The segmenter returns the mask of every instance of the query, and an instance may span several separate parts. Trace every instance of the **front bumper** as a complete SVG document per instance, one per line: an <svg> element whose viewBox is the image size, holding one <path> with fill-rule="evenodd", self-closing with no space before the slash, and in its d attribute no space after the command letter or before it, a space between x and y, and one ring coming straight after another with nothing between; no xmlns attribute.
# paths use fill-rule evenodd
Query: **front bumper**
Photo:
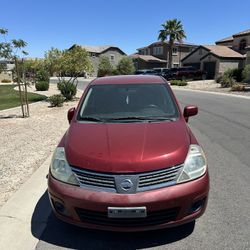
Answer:
<svg viewBox="0 0 250 250"><path fill-rule="evenodd" d="M63 183L56 180L49 174L48 181L48 190L51 203L54 212L57 217L62 220L69 223L88 228L115 231L137 231L152 230L175 226L190 222L201 216L205 212L209 190L209 176L207 171L201 178L188 182L160 189L132 194L121 194L89 190ZM140 219L132 220L129 219L116 221L116 219L109 219L107 216L108 207L139 207L145 205L150 218L145 219L140 221ZM61 204L62 209L58 208L57 204Z"/></svg>

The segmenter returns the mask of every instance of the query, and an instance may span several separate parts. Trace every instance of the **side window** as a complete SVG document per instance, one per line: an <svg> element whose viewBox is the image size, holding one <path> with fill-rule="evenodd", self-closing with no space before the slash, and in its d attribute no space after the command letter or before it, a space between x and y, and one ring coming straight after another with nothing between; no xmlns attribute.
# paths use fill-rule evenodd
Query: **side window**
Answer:
<svg viewBox="0 0 250 250"><path fill-rule="evenodd" d="M113 54L110 55L110 60L111 62L115 61L115 55Z"/></svg>

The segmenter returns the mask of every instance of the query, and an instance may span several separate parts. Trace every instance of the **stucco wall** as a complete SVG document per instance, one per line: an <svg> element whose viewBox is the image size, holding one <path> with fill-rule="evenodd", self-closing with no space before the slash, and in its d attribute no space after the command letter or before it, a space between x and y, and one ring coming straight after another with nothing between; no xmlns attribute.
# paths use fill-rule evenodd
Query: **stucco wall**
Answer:
<svg viewBox="0 0 250 250"><path fill-rule="evenodd" d="M238 68L239 66L239 61L227 61L225 60L224 62L224 60L220 62L219 67L219 72L217 73L222 74L227 70L230 69Z"/></svg>
<svg viewBox="0 0 250 250"><path fill-rule="evenodd" d="M7 79L12 81L12 72L10 71L6 71L8 72L4 72L0 73L0 84L3 79Z"/></svg>
<svg viewBox="0 0 250 250"><path fill-rule="evenodd" d="M250 35L245 36L235 37L233 43L233 49L238 50L239 50L239 45L241 40L246 39L247 43L246 47L247 46L250 46Z"/></svg>
<svg viewBox="0 0 250 250"><path fill-rule="evenodd" d="M198 63L200 62L201 57L202 57L208 53L208 51L203 48L199 48L198 50L194 52L194 53L184 60L182 62L183 64Z"/></svg>

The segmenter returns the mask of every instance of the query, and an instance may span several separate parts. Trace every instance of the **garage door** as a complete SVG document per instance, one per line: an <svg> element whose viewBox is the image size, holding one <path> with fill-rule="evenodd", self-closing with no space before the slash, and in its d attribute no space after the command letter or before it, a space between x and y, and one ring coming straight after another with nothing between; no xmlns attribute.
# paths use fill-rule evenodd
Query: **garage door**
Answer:
<svg viewBox="0 0 250 250"><path fill-rule="evenodd" d="M204 71L208 72L207 73L207 79L214 79L215 76L216 62L204 62L204 69L203 67Z"/></svg>

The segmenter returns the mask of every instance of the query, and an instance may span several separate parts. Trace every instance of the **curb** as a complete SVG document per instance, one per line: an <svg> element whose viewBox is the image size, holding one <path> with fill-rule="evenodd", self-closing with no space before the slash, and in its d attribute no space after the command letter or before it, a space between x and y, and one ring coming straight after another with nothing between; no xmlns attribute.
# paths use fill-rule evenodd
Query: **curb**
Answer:
<svg viewBox="0 0 250 250"><path fill-rule="evenodd" d="M200 90L192 89L188 89L180 88L172 87L171 85L172 90L179 90L193 92L197 92L210 94L219 95L231 97L233 97L245 99L250 99L250 96L245 96L233 94L227 93L229 94L225 93L218 92L208 91Z"/></svg>
<svg viewBox="0 0 250 250"><path fill-rule="evenodd" d="M31 225L33 213L37 203L46 190L47 186L46 176L48 172L50 162L52 155L50 155L44 162L36 171L21 187L8 201L0 210L0 249L23 249L27 250L31 249L35 249L38 242L46 226L47 220L51 212L51 208L49 207L43 210L43 212L39 218L36 218L35 225L36 223L36 237L32 235L31 229Z"/></svg>

